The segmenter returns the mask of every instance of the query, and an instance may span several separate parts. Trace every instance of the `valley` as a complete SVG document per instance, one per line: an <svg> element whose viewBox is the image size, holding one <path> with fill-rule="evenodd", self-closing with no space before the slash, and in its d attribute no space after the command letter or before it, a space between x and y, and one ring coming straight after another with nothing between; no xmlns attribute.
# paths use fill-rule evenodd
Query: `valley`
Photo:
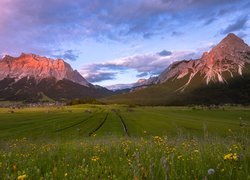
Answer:
<svg viewBox="0 0 250 180"><path fill-rule="evenodd" d="M6 108L0 108L1 118L0 123L1 129L0 139L23 138L23 137L30 138L83 138L95 135L96 136L139 137L159 135L164 136L176 136L181 133L192 136L203 136L205 130L213 135L226 136L229 128L233 131L241 131L241 124L249 124L250 115L248 107L219 107L215 108L201 107L139 107L132 107L125 105L78 105L74 106L29 108L9 110ZM250 127L246 125L245 129L249 129Z"/></svg>
<svg viewBox="0 0 250 180"><path fill-rule="evenodd" d="M238 106L210 107L201 106L179 107L151 107L120 105L76 105L74 106L34 107L17 109L0 108L0 174L3 179L22 177L29 179L101 179L135 179L161 179L169 177L177 179L201 179L205 177L212 179L226 179L230 178L239 179L247 179L250 171L249 158L249 150L250 111L249 107ZM208 173L209 169L213 169L214 173Z"/></svg>
<svg viewBox="0 0 250 180"><path fill-rule="evenodd" d="M29 179L155 179L249 179L250 169L249 139L250 121L250 66L249 47L242 39L231 33L208 52L204 53L200 59L176 61L157 76L146 79L141 79L136 83L130 84L130 88L113 91L100 86L89 83L78 71L72 69L70 65L61 59L53 59L32 54L22 54L18 57L5 55L0 61L0 178L24 180Z"/></svg>
<svg viewBox="0 0 250 180"><path fill-rule="evenodd" d="M0 176L0 180L250 180L250 15L250 0L112 0L108 1L98 0L91 1L85 0L0 0Z"/></svg>

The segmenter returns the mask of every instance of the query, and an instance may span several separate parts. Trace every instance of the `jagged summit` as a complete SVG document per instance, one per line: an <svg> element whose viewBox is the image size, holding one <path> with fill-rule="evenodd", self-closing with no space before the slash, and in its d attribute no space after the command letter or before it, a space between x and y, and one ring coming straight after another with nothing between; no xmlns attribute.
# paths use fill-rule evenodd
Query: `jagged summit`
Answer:
<svg viewBox="0 0 250 180"><path fill-rule="evenodd" d="M1 80L7 77L14 78L18 80L19 79L26 77L33 77L37 80L39 81L45 78L49 78L52 77L56 79L57 80L61 80L66 79L79 84L86 86L90 86L91 84L86 81L80 74L80 73L75 70L73 70L69 64L65 62L61 59L57 59L55 60L33 54L27 54L23 53L18 57L14 57L7 55L0 61L0 80Z"/></svg>
<svg viewBox="0 0 250 180"><path fill-rule="evenodd" d="M231 46L236 46L237 48L241 48L241 46L245 46L244 47L248 46L242 39L233 33L229 33L225 38L221 40L221 42L217 45L225 45L223 44Z"/></svg>
<svg viewBox="0 0 250 180"><path fill-rule="evenodd" d="M249 105L250 99L250 47L241 39L234 34L230 34L208 52L204 53L201 58L194 60L186 60L175 62L163 71L152 83L147 86L145 83L148 80L141 82L146 85L142 88L136 89L129 93L114 97L108 98L109 102L120 103L126 103L144 105L189 105L197 104L201 105L228 104L242 104Z"/></svg>
<svg viewBox="0 0 250 180"><path fill-rule="evenodd" d="M61 59L52 59L45 57L40 56L33 54L27 54L23 53L18 57L14 57L7 55L0 61L0 100L13 101L37 102L50 101L66 101L70 99L80 98L81 99L88 99L106 96L106 95L113 93L106 89L101 87L97 87L91 84L80 75L80 73L72 69L70 65Z"/></svg>
<svg viewBox="0 0 250 180"><path fill-rule="evenodd" d="M243 74L244 67L250 62L250 47L240 38L234 34L230 33L220 42L208 52L205 52L200 59L192 60L186 60L175 62L159 75L159 77L151 84L159 84L164 83L171 79L173 80L181 80L185 79L185 83L177 90L184 91L190 84L195 83L193 79L197 79L198 76L203 81L207 84L214 82L227 83L228 78L229 79Z"/></svg>
<svg viewBox="0 0 250 180"><path fill-rule="evenodd" d="M232 56L237 54L238 53L244 53L248 51L249 51L249 46L240 38L234 34L232 33L230 33L217 45L208 53L204 53L201 59L206 61L210 60L213 62L217 60L222 60L227 56Z"/></svg>

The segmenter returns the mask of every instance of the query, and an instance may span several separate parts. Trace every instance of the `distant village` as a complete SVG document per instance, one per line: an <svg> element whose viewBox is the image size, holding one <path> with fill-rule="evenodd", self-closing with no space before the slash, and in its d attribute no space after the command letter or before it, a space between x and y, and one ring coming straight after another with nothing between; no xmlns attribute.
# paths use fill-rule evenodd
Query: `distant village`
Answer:
<svg viewBox="0 0 250 180"><path fill-rule="evenodd" d="M45 102L29 103L17 103L5 104L0 102L0 108L9 108L14 110L15 109L20 109L32 107L59 107L64 106L67 104L63 102Z"/></svg>

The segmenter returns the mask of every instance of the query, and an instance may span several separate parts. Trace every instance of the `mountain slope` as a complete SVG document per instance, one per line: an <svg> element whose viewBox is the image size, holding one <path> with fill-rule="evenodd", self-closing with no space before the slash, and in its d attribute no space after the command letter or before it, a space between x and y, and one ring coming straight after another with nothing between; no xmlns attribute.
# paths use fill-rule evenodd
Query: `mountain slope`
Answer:
<svg viewBox="0 0 250 180"><path fill-rule="evenodd" d="M245 65L250 62L250 60L245 57L249 56L250 49L248 45L244 43L245 42L234 34L230 34L226 37L216 46L209 52L204 53L201 59L195 60L183 61L177 62L172 65L162 73L159 76L156 83L163 83L170 79L174 77L178 80L184 78L182 77L188 76L188 81L179 89L183 91L190 84L197 73L200 73L201 78L202 77L206 84L208 84L211 82L217 82L226 83L228 79L232 78L236 76L242 75L242 71Z"/></svg>
<svg viewBox="0 0 250 180"><path fill-rule="evenodd" d="M41 57L33 54L23 54L16 58L9 56L5 56L0 62L0 100L30 101L39 101L44 99L63 100L71 99L76 98L96 98L105 96L111 94L110 90L100 87L96 87L83 78L77 71L72 69L70 65L62 60L53 60L45 57Z"/></svg>
<svg viewBox="0 0 250 180"><path fill-rule="evenodd" d="M50 77L54 77L55 79L60 80L67 79L73 82L86 86L90 86L91 84L86 81L76 70L74 71L69 64L60 59L54 60L44 57L39 56L32 54L26 54L22 53L19 57L15 58L7 55L1 60L0 61L0 68L1 66L0 75L0 80L1 80L7 77L12 78L18 79L22 79L24 77L31 76L35 77L38 81L42 79Z"/></svg>
<svg viewBox="0 0 250 180"><path fill-rule="evenodd" d="M187 61L187 60L176 62L171 65L156 78L151 84L146 86L147 88L136 90L130 93L123 95L114 96L110 98L106 99L106 101L111 102L130 103L148 105L174 105L181 104L179 105L191 104L236 103L243 103L250 102L249 80L250 74L250 48L243 40L233 34L230 34L209 52L204 54L200 59L192 60Z"/></svg>

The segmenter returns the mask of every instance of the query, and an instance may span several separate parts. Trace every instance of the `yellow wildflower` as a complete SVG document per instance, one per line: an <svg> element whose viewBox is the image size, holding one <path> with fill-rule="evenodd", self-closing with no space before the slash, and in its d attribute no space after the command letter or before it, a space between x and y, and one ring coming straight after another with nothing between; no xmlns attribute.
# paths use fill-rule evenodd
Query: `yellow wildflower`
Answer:
<svg viewBox="0 0 250 180"><path fill-rule="evenodd" d="M16 179L21 180L25 180L27 176L25 174L23 175L18 176L18 178Z"/></svg>
<svg viewBox="0 0 250 180"><path fill-rule="evenodd" d="M69 173L65 173L64 176L66 177L68 174Z"/></svg>
<svg viewBox="0 0 250 180"><path fill-rule="evenodd" d="M229 153L229 154L224 155L224 160L232 159L231 158L231 154L233 153Z"/></svg>
<svg viewBox="0 0 250 180"><path fill-rule="evenodd" d="M236 153L233 154L233 159L236 160L238 159L238 157Z"/></svg>
<svg viewBox="0 0 250 180"><path fill-rule="evenodd" d="M182 157L182 155L180 155L176 158L181 159Z"/></svg>
<svg viewBox="0 0 250 180"><path fill-rule="evenodd" d="M128 165L131 165L131 160L130 159L126 160L128 161Z"/></svg>
<svg viewBox="0 0 250 180"><path fill-rule="evenodd" d="M100 158L97 156L92 156L91 160L95 162L99 160Z"/></svg>
<svg viewBox="0 0 250 180"><path fill-rule="evenodd" d="M238 155L235 153L231 153L224 155L224 160L238 160Z"/></svg>
<svg viewBox="0 0 250 180"><path fill-rule="evenodd" d="M163 141L163 139L159 136L154 136L153 138L155 143L162 143Z"/></svg>

